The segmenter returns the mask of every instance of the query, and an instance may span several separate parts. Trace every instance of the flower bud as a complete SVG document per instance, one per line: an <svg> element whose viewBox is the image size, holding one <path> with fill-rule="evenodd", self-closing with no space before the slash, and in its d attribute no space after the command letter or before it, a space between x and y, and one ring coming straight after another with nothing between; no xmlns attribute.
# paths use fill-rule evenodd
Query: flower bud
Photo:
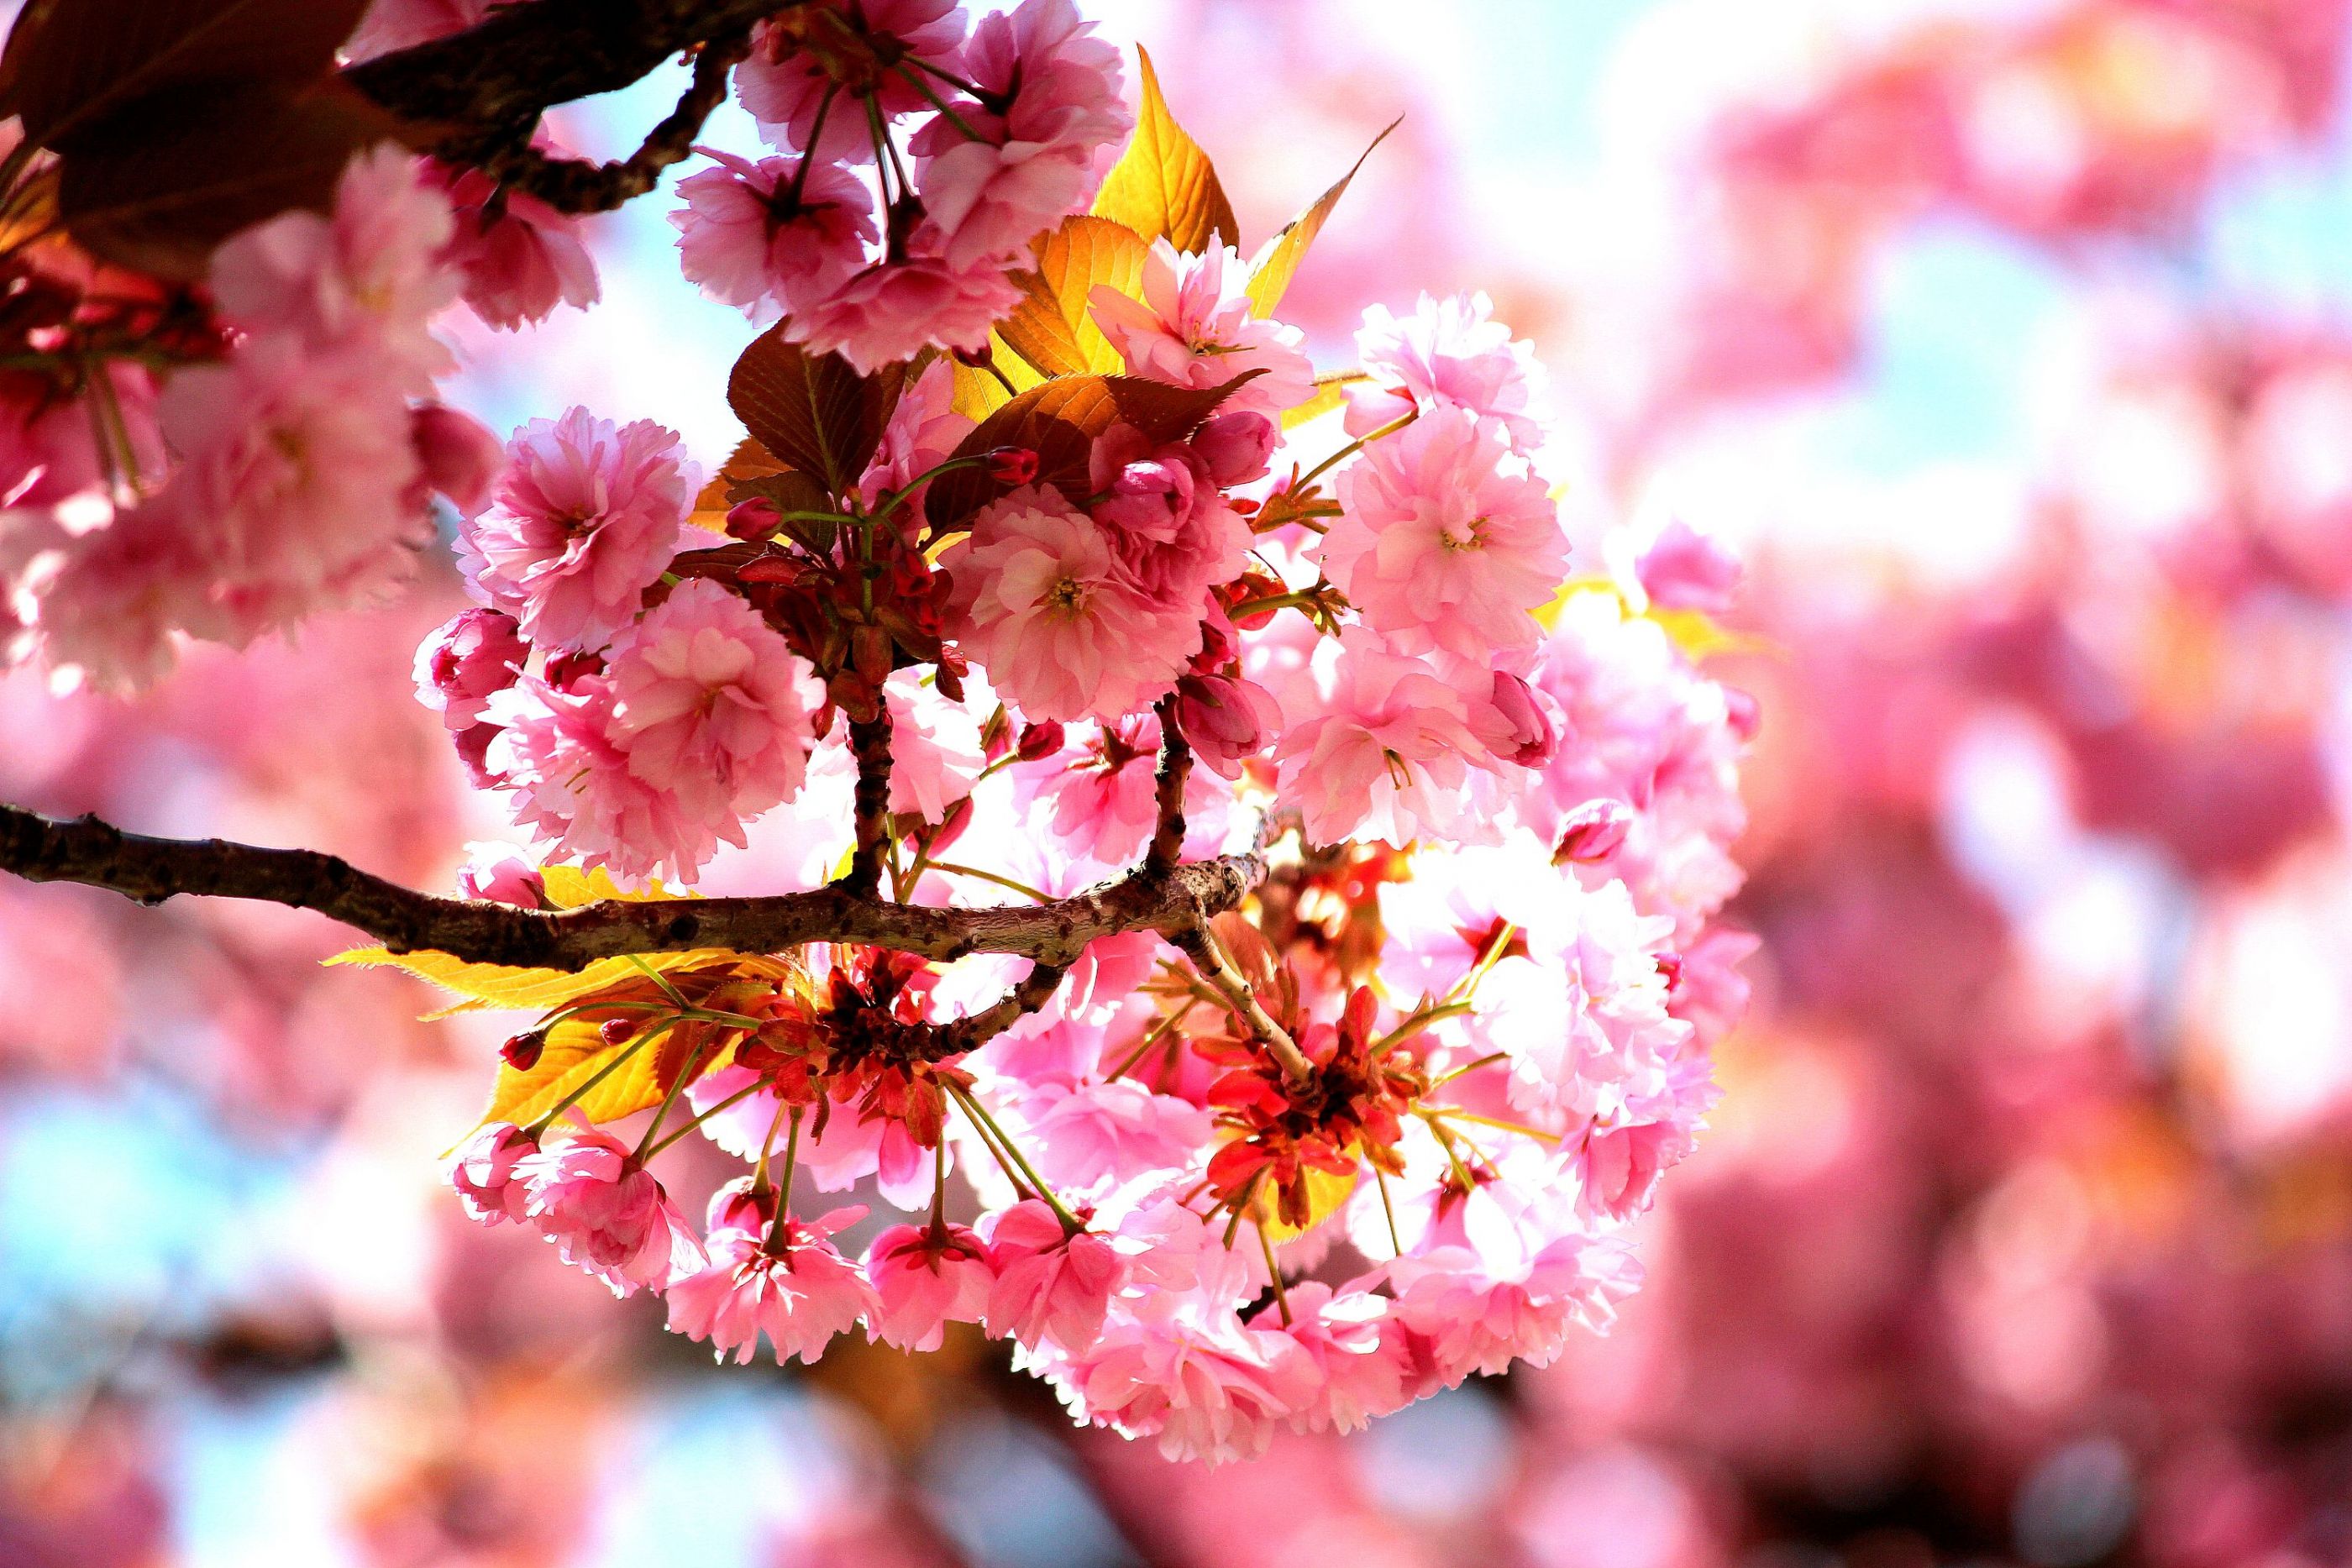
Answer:
<svg viewBox="0 0 2352 1568"><path fill-rule="evenodd" d="M774 501L763 497L754 497L732 507L725 516L725 530L730 537L741 540L762 540L772 536L782 523L782 510Z"/></svg>
<svg viewBox="0 0 2352 1568"><path fill-rule="evenodd" d="M1594 798L1566 815L1553 863L1594 863L1607 859L1622 847L1635 818L1632 808L1623 801L1608 798Z"/></svg>
<svg viewBox="0 0 2352 1568"><path fill-rule="evenodd" d="M1012 722L1006 709L1000 704L992 712L982 727L981 744L984 758L992 762L1002 758L1011 747L1013 740Z"/></svg>
<svg viewBox="0 0 2352 1568"><path fill-rule="evenodd" d="M1221 675L1187 675L1178 682L1175 722L1201 761L1226 779L1238 777L1242 761L1264 749L1283 720L1279 706L1265 689L1244 679Z"/></svg>
<svg viewBox="0 0 2352 1568"><path fill-rule="evenodd" d="M537 910L549 908L542 873L511 846L492 841L468 845L469 859L457 873L457 886L465 897Z"/></svg>
<svg viewBox="0 0 2352 1568"><path fill-rule="evenodd" d="M1063 748L1065 742L1064 727L1057 721L1046 720L1028 724L1023 728L1016 754L1022 761L1037 761L1056 754Z"/></svg>
<svg viewBox="0 0 2352 1568"><path fill-rule="evenodd" d="M1547 765L1557 750L1558 737L1549 717L1529 684L1519 676L1498 670L1493 674L1490 700L1500 719L1508 750L1498 745L1496 750L1520 765L1533 768Z"/></svg>
<svg viewBox="0 0 2352 1568"><path fill-rule="evenodd" d="M528 1071L537 1064L544 1050L546 1038L543 1030L536 1030L513 1035L499 1047L500 1057L507 1066L517 1071Z"/></svg>
<svg viewBox="0 0 2352 1568"><path fill-rule="evenodd" d="M506 782L505 777L490 768L486 761L488 745L503 731L498 725L480 722L458 732L452 737L457 757L470 782L475 788L486 789L503 788Z"/></svg>
<svg viewBox="0 0 2352 1568"><path fill-rule="evenodd" d="M1192 448L1206 465L1213 482L1223 489L1260 479L1266 472L1278 436L1274 423L1263 413L1246 411L1221 413L1205 422L1192 438Z"/></svg>
<svg viewBox="0 0 2352 1568"><path fill-rule="evenodd" d="M580 678L602 673L605 665L601 653L575 652L551 654L545 667L545 679L549 685L561 690L571 690Z"/></svg>
<svg viewBox="0 0 2352 1568"><path fill-rule="evenodd" d="M615 1018L604 1020L599 1026L599 1036L603 1045L615 1047L625 1043L636 1033L640 1026L635 1019Z"/></svg>
<svg viewBox="0 0 2352 1568"><path fill-rule="evenodd" d="M938 831L932 836L930 849L933 853L944 851L955 843L969 827L973 816L972 800L968 796L952 802Z"/></svg>
<svg viewBox="0 0 2352 1568"><path fill-rule="evenodd" d="M498 611L474 607L449 619L420 645L414 670L419 702L441 713L445 725L454 730L466 730L480 721L489 695L514 685L530 651L513 619Z"/></svg>
<svg viewBox="0 0 2352 1568"><path fill-rule="evenodd" d="M991 478L1004 485L1016 486L1034 483L1039 471L1039 455L1033 448L1007 445L994 448L985 454L986 471Z"/></svg>
<svg viewBox="0 0 2352 1568"><path fill-rule="evenodd" d="M1658 970L1671 993L1680 988L1685 967L1683 956L1675 951L1657 954L1655 961Z"/></svg>
<svg viewBox="0 0 2352 1568"><path fill-rule="evenodd" d="M470 517L480 510L489 498L494 480L503 461L503 448L496 435L472 417L437 403L426 403L411 411L411 442L427 484L448 498L460 514Z"/></svg>
<svg viewBox="0 0 2352 1568"><path fill-rule="evenodd" d="M1727 686L1723 689L1727 709L1727 722L1735 736L1743 742L1752 741L1759 731L1761 719L1760 707L1756 698L1745 691Z"/></svg>

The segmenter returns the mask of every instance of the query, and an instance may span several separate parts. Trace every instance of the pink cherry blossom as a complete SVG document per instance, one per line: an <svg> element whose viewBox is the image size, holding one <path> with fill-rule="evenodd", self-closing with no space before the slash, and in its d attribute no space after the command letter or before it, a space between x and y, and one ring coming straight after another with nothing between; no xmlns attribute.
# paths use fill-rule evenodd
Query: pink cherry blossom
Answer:
<svg viewBox="0 0 2352 1568"><path fill-rule="evenodd" d="M971 1230L960 1225L894 1226L877 1236L868 1249L865 1266L876 1302L867 1318L872 1337L910 1351L929 1351L940 1347L947 1322L980 1322L994 1281L985 1244Z"/></svg>
<svg viewBox="0 0 2352 1568"><path fill-rule="evenodd" d="M1292 1407L1292 1423L1302 1430L1353 1432L1409 1402L1405 1337L1389 1322L1393 1306L1388 1299L1358 1286L1338 1291L1319 1281L1310 1280L1288 1286L1285 1300L1273 1309L1261 1311L1251 1326L1284 1332L1312 1361L1318 1377L1312 1397Z"/></svg>
<svg viewBox="0 0 2352 1568"><path fill-rule="evenodd" d="M1742 572L1738 559L1719 543L1677 518L1671 520L1641 556L1638 564L1638 581L1651 602L1668 609L1719 613L1730 607Z"/></svg>
<svg viewBox="0 0 2352 1568"><path fill-rule="evenodd" d="M509 330L547 319L560 304L585 309L600 298L600 282L578 217L562 212L524 190L500 186L480 169L453 169L436 163L427 166L446 189L453 206L454 228L445 258L463 272L465 304L494 329ZM536 142L544 151L561 153L542 134Z"/></svg>
<svg viewBox="0 0 2352 1568"><path fill-rule="evenodd" d="M568 1137L521 1156L509 1177L528 1188L527 1217L557 1244L564 1260L604 1280L616 1296L626 1296L640 1287L662 1291L677 1276L702 1270L706 1260L688 1225L654 1176L631 1158L629 1146L605 1132L583 1126Z"/></svg>
<svg viewBox="0 0 2352 1568"><path fill-rule="evenodd" d="M475 608L460 612L428 636L418 647L414 672L418 701L441 714L444 725L454 731L468 728L482 720L490 695L513 685L520 675L530 652L511 618L498 611Z"/></svg>
<svg viewBox="0 0 2352 1568"><path fill-rule="evenodd" d="M894 723L890 807L893 812L912 813L931 823L944 822L950 804L969 795L987 762L980 745L980 724L963 706L948 701L912 671L899 671L886 683L885 696Z"/></svg>
<svg viewBox="0 0 2352 1568"><path fill-rule="evenodd" d="M628 757L614 740L614 700L609 678L584 676L564 690L532 676L490 697L487 718L496 732L488 742L484 768L507 790L515 821L546 840L556 855L609 867L619 876L633 880L666 873L685 880L709 857L716 839L711 825L688 819L672 796L630 769Z"/></svg>
<svg viewBox="0 0 2352 1568"><path fill-rule="evenodd" d="M525 1221L530 1193L524 1180L517 1179L517 1168L522 1160L540 1147L534 1136L510 1123L489 1121L478 1129L461 1146L450 1168L449 1178L469 1217L487 1225Z"/></svg>
<svg viewBox="0 0 2352 1568"><path fill-rule="evenodd" d="M1111 1239L1088 1229L1070 1234L1045 1203L1029 1198L1003 1210L985 1232L995 1278L983 1315L988 1333L996 1337L1012 1337L1029 1348L1048 1343L1075 1353L1088 1345L1101 1331L1112 1296L1127 1279L1127 1269Z"/></svg>
<svg viewBox="0 0 2352 1568"><path fill-rule="evenodd" d="M632 774L672 800L680 818L706 825L712 836L741 843L740 822L794 797L803 785L813 739L809 711L821 702L811 669L744 601L707 579L685 582L612 644L608 665L614 704L609 736Z"/></svg>
<svg viewBox="0 0 2352 1568"><path fill-rule="evenodd" d="M1173 1291L1155 1293L1109 1323L1097 1343L1063 1363L1044 1363L1078 1417L1132 1437L1154 1437L1164 1458L1220 1463L1262 1454L1280 1421L1309 1406L1316 1396L1317 1362L1297 1341L1275 1329L1242 1325L1228 1313Z"/></svg>
<svg viewBox="0 0 2352 1568"><path fill-rule="evenodd" d="M1398 1260L1389 1270L1396 1287L1395 1314L1401 1322L1423 1338L1443 1385L1453 1386L1473 1373L1498 1371L1518 1359L1540 1367L1557 1357L1571 1324L1603 1330L1613 1321L1616 1302L1632 1292L1639 1278L1638 1263L1613 1244L1570 1230L1518 1264L1498 1264L1466 1248L1440 1248L1424 1256Z"/></svg>
<svg viewBox="0 0 2352 1568"><path fill-rule="evenodd" d="M667 1290L669 1329L695 1340L708 1340L721 1362L733 1350L739 1364L749 1364L764 1332L779 1364L795 1356L814 1364L835 1335L854 1326L874 1305L874 1295L856 1263L841 1256L831 1237L864 1215L862 1207L835 1210L809 1223L787 1218L779 1246L771 1249L768 1236L757 1230L726 1228L710 1233L709 1264L676 1278Z"/></svg>
<svg viewBox="0 0 2352 1568"><path fill-rule="evenodd" d="M411 411L411 438L426 483L447 498L461 516L473 516L487 503L504 456L501 444L488 428L468 415L438 403L424 403Z"/></svg>
<svg viewBox="0 0 2352 1568"><path fill-rule="evenodd" d="M467 860L460 868L456 881L463 897L502 903L523 908L542 909L551 907L546 895L545 880L539 868L510 844L494 841L469 843Z"/></svg>
<svg viewBox="0 0 2352 1568"><path fill-rule="evenodd" d="M1063 1194L1099 1195L1120 1183L1160 1170L1184 1167L1210 1135L1210 1112L1180 1097L1154 1092L1131 1078L1075 1086L1041 1085L1019 1105L1012 1118L1026 1132L1024 1146L1038 1150L1039 1171Z"/></svg>
<svg viewBox="0 0 2352 1568"><path fill-rule="evenodd" d="M1238 779L1242 764L1263 752L1279 732L1285 721L1281 707L1269 691L1253 682L1234 676L1187 676L1179 683L1175 721L1198 760L1223 778Z"/></svg>
<svg viewBox="0 0 2352 1568"><path fill-rule="evenodd" d="M1244 290L1246 269L1232 245L1213 242L1203 255L1179 254L1166 239L1156 240L1145 259L1140 302L1107 285L1097 285L1088 298L1094 319L1133 373L1186 387L1215 387L1251 371L1263 371L1237 390L1223 406L1230 411L1253 411L1272 416L1306 401L1314 393L1313 371L1298 329L1257 318Z"/></svg>
<svg viewBox="0 0 2352 1568"><path fill-rule="evenodd" d="M1345 514L1331 524L1319 554L1325 570L1371 626L1396 637L1406 652L1435 647L1467 657L1485 657L1491 650L1533 647L1540 632L1529 612L1552 599L1566 574L1568 545L1546 483L1510 454L1496 427L1462 411L1435 410L1402 430L1374 442L1339 476L1337 489Z"/></svg>
<svg viewBox="0 0 2352 1568"><path fill-rule="evenodd" d="M878 505L885 494L905 489L947 460L974 427L974 421L953 411L954 378L952 364L942 360L929 366L922 376L906 387L884 430L881 443L859 484L860 496L870 506ZM922 499L929 488L927 484L916 490L905 511L907 527L914 530L921 516Z"/></svg>
<svg viewBox="0 0 2352 1568"><path fill-rule="evenodd" d="M515 618L533 644L581 651L598 649L636 617L645 590L658 579L677 547L677 530L694 494L675 433L646 420L619 427L576 406L557 421L535 420L522 427L508 445L508 468L490 509L460 528L460 564L478 597Z"/></svg>
<svg viewBox="0 0 2352 1568"><path fill-rule="evenodd" d="M977 353L986 346L991 327L1015 308L1023 296L1000 267L986 263L969 267L955 267L940 257L918 256L872 264L822 298L810 302L786 323L785 337L814 353L837 352L862 374L908 360L928 346Z"/></svg>
<svg viewBox="0 0 2352 1568"><path fill-rule="evenodd" d="M209 279L222 311L247 331L292 333L315 350L370 338L409 392L429 391L430 377L452 367L447 353L425 330L428 321L457 297L458 277L441 256L453 227L447 198L420 179L418 160L389 142L354 159L342 175L331 216L299 211L283 214L233 236L214 256Z"/></svg>
<svg viewBox="0 0 2352 1568"><path fill-rule="evenodd" d="M785 150L805 150L832 78L818 56L796 47L796 28L819 25L788 16L754 28L751 53L734 72L738 96L772 143ZM949 68L958 61L968 21L957 0L816 0L813 7L836 12L847 28L914 60ZM820 157L847 162L871 161L876 155L864 113L855 100L835 102L826 115ZM874 99L886 118L927 108L919 90L890 72L881 75Z"/></svg>
<svg viewBox="0 0 2352 1568"><path fill-rule="evenodd" d="M1185 444L1156 449L1130 426L1118 425L1097 440L1090 457L1089 487L1100 497L1090 514L1106 531L1130 580L1154 600L1172 606L1196 601L1203 589L1227 581L1244 569L1253 538L1248 523L1229 505L1209 472L1208 463Z"/></svg>
<svg viewBox="0 0 2352 1568"><path fill-rule="evenodd" d="M829 296L867 264L866 246L878 239L872 193L854 173L835 163L819 162L802 179L799 161L771 157L754 162L717 149L701 149L719 165L683 179L677 190L686 205L672 212L683 273L710 298L756 315L771 302L788 314Z"/></svg>
<svg viewBox="0 0 2352 1568"><path fill-rule="evenodd" d="M1275 749L1282 794L1298 803L1310 838L1330 844L1360 836L1402 846L1426 833L1448 836L1459 827L1454 800L1469 771L1464 756L1479 749L1459 695L1419 660L1389 653L1358 632L1349 631L1328 663L1328 688L1282 737Z"/></svg>
<svg viewBox="0 0 2352 1568"><path fill-rule="evenodd" d="M951 627L969 655L983 667L999 693L1032 718L1070 720L1091 715L1109 720L1144 706L1170 685L1200 645L1200 624L1191 607L1159 604L1134 587L1116 559L1108 532L1050 489L1027 486L988 506L974 517L971 536L946 553L940 565L954 577Z"/></svg>
<svg viewBox="0 0 2352 1568"><path fill-rule="evenodd" d="M1359 438L1417 409L1454 408L1495 422L1514 451L1530 454L1541 445L1544 433L1533 408L1543 375L1528 341L1512 340L1507 327L1491 319L1492 303L1484 292L1437 299L1423 293L1412 314L1400 319L1378 303L1367 308L1357 339L1358 362L1370 379L1350 386L1346 429Z"/></svg>

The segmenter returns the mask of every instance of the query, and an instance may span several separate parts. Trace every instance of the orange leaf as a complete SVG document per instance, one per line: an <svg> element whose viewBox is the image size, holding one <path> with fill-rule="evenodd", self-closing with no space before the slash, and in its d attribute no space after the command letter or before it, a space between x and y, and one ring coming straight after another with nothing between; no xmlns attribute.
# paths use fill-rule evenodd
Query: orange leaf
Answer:
<svg viewBox="0 0 2352 1568"><path fill-rule="evenodd" d="M1034 243L1035 269L1012 275L1025 291L1023 304L996 329L1005 343L1035 369L1048 376L1118 371L1124 361L1092 319L1087 300L1096 285L1108 285L1130 297L1140 298L1142 267L1148 248L1133 231L1107 218L1075 214Z"/></svg>
<svg viewBox="0 0 2352 1568"><path fill-rule="evenodd" d="M861 376L837 353L814 357L782 338L782 322L755 340L739 359L729 379L728 402L755 440L777 461L814 479L834 496L845 495L854 488L877 448L903 387L908 366L890 366L872 376Z"/></svg>
<svg viewBox="0 0 2352 1568"><path fill-rule="evenodd" d="M1147 242L1166 236L1179 251L1202 253L1214 233L1229 245L1239 246L1239 232L1233 210L1207 154L1176 121L1166 102L1149 55L1139 47L1141 83L1136 131L1121 158L1107 176L1092 209L1093 214L1125 225Z"/></svg>

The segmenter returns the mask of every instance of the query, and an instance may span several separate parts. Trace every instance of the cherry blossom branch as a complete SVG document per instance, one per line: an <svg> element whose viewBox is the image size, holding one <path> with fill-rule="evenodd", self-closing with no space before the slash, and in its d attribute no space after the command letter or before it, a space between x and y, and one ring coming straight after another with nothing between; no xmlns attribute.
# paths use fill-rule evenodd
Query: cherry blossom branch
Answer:
<svg viewBox="0 0 2352 1568"><path fill-rule="evenodd" d="M731 68L749 51L748 34L740 33L706 43L697 54L692 81L673 110L626 159L607 162L554 157L525 141L488 158L482 166L502 183L522 190L564 213L609 212L652 190L665 170L688 156L707 118L726 98Z"/></svg>
<svg viewBox="0 0 2352 1568"><path fill-rule="evenodd" d="M706 947L772 954L815 942L857 943L945 961L981 952L1027 956L1039 967L1013 995L979 1017L995 1017L1006 1005L1033 1011L1087 945L1099 937L1150 930L1179 943L1217 914L1237 907L1266 874L1263 851L1179 864L1159 877L1134 872L1082 894L1040 904L972 909L908 905L854 894L839 884L789 894L647 903L613 900L553 913L423 894L379 878L322 852L133 835L92 816L63 822L0 804L0 869L33 882L66 881L106 888L152 906L178 894L247 899L312 910L362 931L394 952L436 950L472 962L572 971L612 956Z"/></svg>
<svg viewBox="0 0 2352 1568"><path fill-rule="evenodd" d="M1183 798L1193 755L1175 719L1177 700L1172 693L1160 701L1157 710L1161 729L1162 746L1156 784L1157 823L1142 868L1146 875L1163 875L1178 862L1186 829L1183 809Z"/></svg>
<svg viewBox="0 0 2352 1568"><path fill-rule="evenodd" d="M1286 1030L1257 1000L1246 980L1237 971L1206 923L1168 934L1171 941L1183 952L1202 978L1243 1024L1252 1031L1294 1083L1306 1083L1313 1075L1312 1066Z"/></svg>
<svg viewBox="0 0 2352 1568"><path fill-rule="evenodd" d="M849 721L850 747L858 769L854 801L856 839L852 864L839 883L847 893L869 898L877 892L890 838L887 821L893 760L891 748L892 725L887 701L877 699L873 719Z"/></svg>

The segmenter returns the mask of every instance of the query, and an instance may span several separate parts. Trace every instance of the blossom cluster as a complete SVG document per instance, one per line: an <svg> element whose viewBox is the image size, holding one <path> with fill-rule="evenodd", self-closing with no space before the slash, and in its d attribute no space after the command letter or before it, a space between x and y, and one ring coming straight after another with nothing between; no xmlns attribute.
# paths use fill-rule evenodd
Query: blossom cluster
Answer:
<svg viewBox="0 0 2352 1568"><path fill-rule="evenodd" d="M839 352L862 372L908 359L928 345L977 352L1022 297L1007 270L1026 263L1029 240L1092 198L1098 182L1095 153L1129 130L1118 51L1081 21L1071 0L1034 0L972 20L954 0L828 0L786 9L754 29L751 57L736 71L737 94L779 155L752 160L713 151L714 166L680 183L685 205L674 214L684 275L711 297L761 317L782 314L790 339L816 353Z"/></svg>
<svg viewBox="0 0 2352 1568"><path fill-rule="evenodd" d="M1344 404L1285 434L1281 417L1318 392L1298 333L1255 309L1234 250L1180 253L1163 238L1148 252L1135 295L1099 286L1087 308L1134 378L1230 394L1172 434L1114 419L1059 480L956 412L954 366L935 361L907 386L857 482L791 517L766 493L703 507L670 433L573 412L517 433L489 507L462 526L459 552L477 601L419 651L419 693L551 860L689 883L759 816L822 866L856 849L843 809L863 725L882 725L891 757L884 867L893 898L959 907L1063 897L1116 878L1164 827L1189 856L1272 844L1267 884L1184 955L1148 930L1095 939L1049 1000L973 1050L935 1044L1022 976L1022 960L979 956L944 964L857 946L807 948L786 973L722 952L607 982L509 1043L507 1091L453 1171L471 1213L538 1228L617 1291L666 1291L672 1326L728 1354L814 1357L844 1329L922 1348L961 1322L1009 1340L1080 1417L1208 1458L1253 1453L1279 1427L1346 1429L1474 1374L1555 1357L1574 1327L1605 1327L1639 1273L1620 1233L1687 1152L1714 1098L1707 1050L1741 1008L1744 938L1712 918L1736 886L1737 764L1753 709L1698 673L1655 611L1721 609L1736 569L1705 537L1677 525L1610 575L1576 580L1546 466L1539 368L1477 297L1370 313ZM689 1126L751 1166L694 1225L646 1163ZM653 1058L654 1125L625 1142L572 1071L597 1054ZM516 860L474 873L474 892L551 907L548 880ZM877 1231L857 1205L803 1217L793 1183L903 1211ZM959 473L984 478L991 497L959 519L943 498Z"/></svg>

